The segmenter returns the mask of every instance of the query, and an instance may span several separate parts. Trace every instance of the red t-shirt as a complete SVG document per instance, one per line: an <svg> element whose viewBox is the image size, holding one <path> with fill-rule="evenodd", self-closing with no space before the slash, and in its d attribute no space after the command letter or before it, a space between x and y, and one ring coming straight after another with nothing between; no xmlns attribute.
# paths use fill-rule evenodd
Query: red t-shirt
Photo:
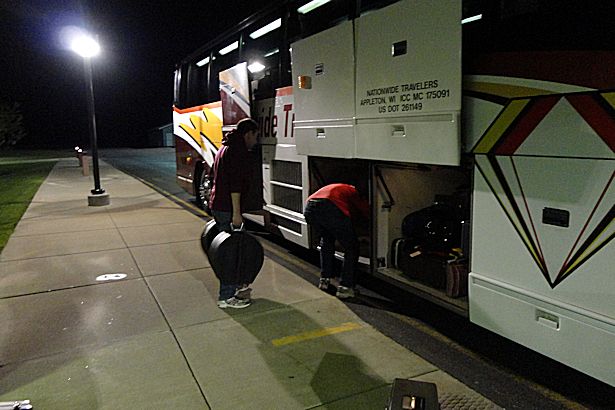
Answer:
<svg viewBox="0 0 615 410"><path fill-rule="evenodd" d="M313 199L327 199L334 203L344 214L352 219L359 217L366 219L369 217L369 205L367 201L360 197L356 188L351 185L339 183L326 185L308 197L308 200Z"/></svg>

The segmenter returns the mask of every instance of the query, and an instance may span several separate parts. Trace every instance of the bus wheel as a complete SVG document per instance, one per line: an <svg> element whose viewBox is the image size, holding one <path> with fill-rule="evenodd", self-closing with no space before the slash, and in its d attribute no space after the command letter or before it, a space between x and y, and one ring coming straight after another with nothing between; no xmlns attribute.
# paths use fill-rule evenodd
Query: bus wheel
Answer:
<svg viewBox="0 0 615 410"><path fill-rule="evenodd" d="M196 199L197 205L208 213L210 212L208 205L211 194L211 190L213 185L213 182L208 172L208 167L203 167L199 175L198 179L198 183L196 191Z"/></svg>

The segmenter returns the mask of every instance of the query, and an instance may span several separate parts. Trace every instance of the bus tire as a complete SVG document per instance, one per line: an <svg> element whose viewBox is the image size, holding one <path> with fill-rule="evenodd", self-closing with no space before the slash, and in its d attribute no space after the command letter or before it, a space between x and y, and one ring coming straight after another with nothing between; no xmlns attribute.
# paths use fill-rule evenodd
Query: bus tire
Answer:
<svg viewBox="0 0 615 410"><path fill-rule="evenodd" d="M213 186L213 181L211 177L210 178L209 168L206 164L202 164L199 168L200 171L198 172L195 186L196 202L199 207L208 213L210 213L210 210L208 206L211 194L211 190Z"/></svg>

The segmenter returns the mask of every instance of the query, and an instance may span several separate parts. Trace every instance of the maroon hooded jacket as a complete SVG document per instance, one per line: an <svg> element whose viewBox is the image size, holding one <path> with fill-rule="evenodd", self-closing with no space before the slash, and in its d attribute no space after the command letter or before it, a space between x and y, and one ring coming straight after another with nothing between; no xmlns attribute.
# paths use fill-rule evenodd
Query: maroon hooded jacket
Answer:
<svg viewBox="0 0 615 410"><path fill-rule="evenodd" d="M233 131L222 140L222 146L215 156L213 167L214 179L214 184L211 193L209 206L212 210L228 212L232 212L231 193L241 193L241 200L242 212L245 211L245 200L248 193L252 178L251 171L251 158L243 138Z"/></svg>

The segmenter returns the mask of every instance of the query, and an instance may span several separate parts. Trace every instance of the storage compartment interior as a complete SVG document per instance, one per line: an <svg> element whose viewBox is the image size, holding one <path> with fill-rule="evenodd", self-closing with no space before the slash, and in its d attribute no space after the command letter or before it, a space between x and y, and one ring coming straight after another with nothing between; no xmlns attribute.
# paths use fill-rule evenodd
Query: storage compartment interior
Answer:
<svg viewBox="0 0 615 410"><path fill-rule="evenodd" d="M418 289L421 294L426 293L437 299L443 299L462 308L467 309L467 280L470 202L470 170L466 167L447 167L439 166L378 164L373 167L375 230L378 234L375 246L378 276L392 280L409 288Z"/></svg>

